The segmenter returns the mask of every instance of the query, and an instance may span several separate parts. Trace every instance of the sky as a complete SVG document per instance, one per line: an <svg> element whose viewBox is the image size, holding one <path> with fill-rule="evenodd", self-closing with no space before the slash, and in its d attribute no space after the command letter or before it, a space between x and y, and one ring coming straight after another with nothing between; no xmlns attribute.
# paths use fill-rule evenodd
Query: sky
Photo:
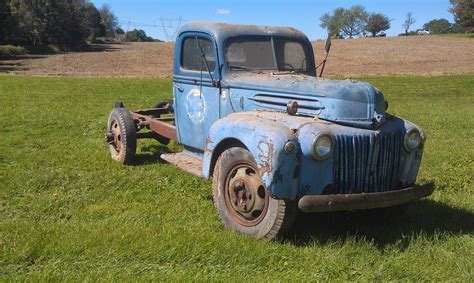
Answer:
<svg viewBox="0 0 474 283"><path fill-rule="evenodd" d="M331 12L338 7L348 8L353 5L359 4L364 6L368 12L380 12L388 16L391 20L391 27L387 32L387 36L395 36L404 31L402 25L408 12L411 12L416 21L411 30L421 28L423 24L433 19L444 18L454 22L452 14L448 12L450 5L449 0L362 0L358 1L346 0L291 0L287 1L277 0L268 1L248 0L191 0L185 1L179 0L91 0L98 8L105 3L109 4L119 20L122 28L126 31L136 28L145 30L147 34L162 40L171 40L181 18L181 24L194 20L203 20L219 22L249 24L291 26L303 31L312 40L327 38L327 31L320 27L320 17L325 12Z"/></svg>

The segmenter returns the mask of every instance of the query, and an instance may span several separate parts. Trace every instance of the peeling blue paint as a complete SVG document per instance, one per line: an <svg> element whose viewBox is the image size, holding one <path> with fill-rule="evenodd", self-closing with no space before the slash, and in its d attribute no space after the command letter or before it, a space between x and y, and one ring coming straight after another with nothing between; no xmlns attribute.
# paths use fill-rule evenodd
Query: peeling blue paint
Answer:
<svg viewBox="0 0 474 283"><path fill-rule="evenodd" d="M214 148L220 143L229 138L235 138L243 143L256 159L264 183L273 195L278 198L293 199L309 194L321 194L326 186L335 184L334 175L334 155L329 159L322 161L315 161L311 154L311 144L315 136L321 133L326 133L332 136L340 135L358 137L377 135L388 135L398 132L404 133L409 129L415 127L422 131L416 125L398 118L390 116L384 124L378 129L365 129L346 126L306 117L290 116L284 113L264 111L249 111L229 115L215 123L211 128L209 134L209 142L203 157L203 175L209 178L211 169L210 165ZM399 147L400 161L399 165L400 171L396 177L398 182L405 187L414 183L420 164L420 157L423 152L422 148L412 153L405 152L400 140ZM283 152L284 144L288 141L293 141L297 146L298 152L289 155ZM347 167L354 170L362 169L365 164ZM295 167L299 168L298 178L292 179ZM290 129L297 129L296 134ZM297 154L301 154L301 158L297 158ZM273 149L270 148L269 144L273 144Z"/></svg>

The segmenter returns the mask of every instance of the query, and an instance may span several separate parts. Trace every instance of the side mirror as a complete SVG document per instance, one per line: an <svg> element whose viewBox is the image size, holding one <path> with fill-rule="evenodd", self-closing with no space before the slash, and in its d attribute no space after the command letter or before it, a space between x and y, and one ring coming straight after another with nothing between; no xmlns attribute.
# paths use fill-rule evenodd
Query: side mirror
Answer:
<svg viewBox="0 0 474 283"><path fill-rule="evenodd" d="M319 77L320 76L321 78L324 71L324 70L328 57L331 46L331 38L330 34L329 34L326 40L325 45L326 55L324 60L315 68L317 68L321 65L322 65L321 69Z"/></svg>
<svg viewBox="0 0 474 283"><path fill-rule="evenodd" d="M329 34L326 40L325 45L325 49L327 53L329 53L331 46L332 42L331 44L331 35Z"/></svg>

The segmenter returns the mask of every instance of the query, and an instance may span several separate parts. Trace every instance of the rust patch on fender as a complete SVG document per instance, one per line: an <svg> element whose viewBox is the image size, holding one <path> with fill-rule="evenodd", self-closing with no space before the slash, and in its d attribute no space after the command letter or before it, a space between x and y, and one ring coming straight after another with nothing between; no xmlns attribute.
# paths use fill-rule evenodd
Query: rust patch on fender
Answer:
<svg viewBox="0 0 474 283"><path fill-rule="evenodd" d="M259 163L260 174L262 175L266 173L270 173L272 170L272 159L274 152L274 146L272 142L269 137L264 137L258 144L258 157L260 162Z"/></svg>
<svg viewBox="0 0 474 283"><path fill-rule="evenodd" d="M214 142L212 140L209 135L206 140L205 149L203 150L207 153L208 151L209 153L213 151L212 150L209 146Z"/></svg>

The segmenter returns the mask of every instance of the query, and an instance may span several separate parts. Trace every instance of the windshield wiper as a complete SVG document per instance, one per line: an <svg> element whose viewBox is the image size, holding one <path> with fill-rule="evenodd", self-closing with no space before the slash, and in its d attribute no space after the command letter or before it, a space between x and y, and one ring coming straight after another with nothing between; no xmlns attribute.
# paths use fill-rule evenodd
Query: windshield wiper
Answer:
<svg viewBox="0 0 474 283"><path fill-rule="evenodd" d="M277 69L273 68L254 68L238 65L228 65L229 69L232 70L242 70L254 72L261 74L259 73L264 73L264 71L278 71Z"/></svg>
<svg viewBox="0 0 474 283"><path fill-rule="evenodd" d="M296 74L306 74L305 70L300 68L301 69L296 69L290 70L286 69L282 70L278 70L277 72L272 72L272 75L279 75Z"/></svg>
<svg viewBox="0 0 474 283"><path fill-rule="evenodd" d="M242 70L255 71L258 69L255 69L243 66L237 65L229 65L229 69L234 70Z"/></svg>
<svg viewBox="0 0 474 283"><path fill-rule="evenodd" d="M264 69L259 69L253 68L237 65L230 65L228 66L230 70L238 70L247 71L258 74L262 74Z"/></svg>

